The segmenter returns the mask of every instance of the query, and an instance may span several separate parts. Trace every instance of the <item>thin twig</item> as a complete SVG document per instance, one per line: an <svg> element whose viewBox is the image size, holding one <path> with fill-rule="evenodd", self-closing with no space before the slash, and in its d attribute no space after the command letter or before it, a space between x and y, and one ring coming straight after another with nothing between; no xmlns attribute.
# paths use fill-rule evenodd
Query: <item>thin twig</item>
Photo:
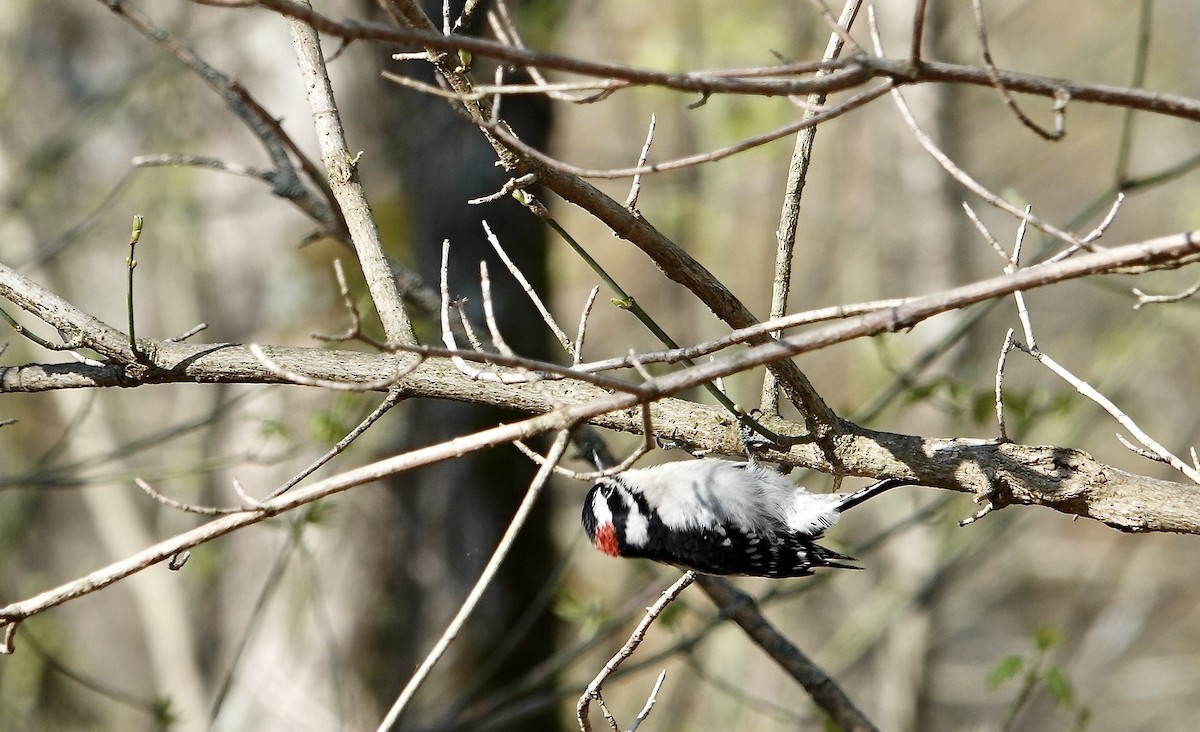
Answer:
<svg viewBox="0 0 1200 732"><path fill-rule="evenodd" d="M989 48L988 37L981 0L972 0L977 34L985 67L994 87L1005 104L1014 114L1022 124L1046 140L1057 141L1065 137L1065 110L1071 96L1064 87L1060 93L1056 93L1053 108L1055 127L1053 131L1046 130L1025 114L1004 84L995 65ZM924 0L920 3L924 6Z"/></svg>
<svg viewBox="0 0 1200 732"><path fill-rule="evenodd" d="M136 156L131 161L131 165L136 168L153 167L195 167L218 171L236 175L254 178L267 183L273 183L275 178L275 171L256 168L207 156L184 154L157 154Z"/></svg>
<svg viewBox="0 0 1200 732"><path fill-rule="evenodd" d="M1019 319L1029 341L1029 346L1036 349L1036 344L1033 339L1033 331L1023 293L1019 289L1013 292ZM1005 272L1009 274L1015 273L1020 267L1020 255L1026 232L1027 219L1022 219L1017 233L1010 265L1005 267ZM1027 206L1025 210L1026 215L1030 212L1031 207Z"/></svg>
<svg viewBox="0 0 1200 732"><path fill-rule="evenodd" d="M667 589L652 606L648 608L645 615L622 648L609 660L587 687L579 699L576 710L581 732L591 732L591 725L588 716L588 708L593 700L601 700L601 686L636 650L644 638L646 632L665 608L672 602L690 585L696 580L696 572L689 570Z"/></svg>
<svg viewBox="0 0 1200 732"><path fill-rule="evenodd" d="M479 353L483 353L485 351L482 340L475 331L465 307L466 301L465 299L455 301L450 304L456 311L464 333L467 338L472 350Z"/></svg>
<svg viewBox="0 0 1200 732"><path fill-rule="evenodd" d="M126 262L127 276L127 309L129 346L135 361L140 360L141 352L136 341L135 328L134 301L134 270L138 264L135 258L135 248L140 238L144 223L144 218L141 214L133 216L131 235L128 246L129 252Z"/></svg>
<svg viewBox="0 0 1200 732"><path fill-rule="evenodd" d="M995 408L998 426L999 438L1001 442L1010 442L1006 427L1003 396L1003 379L1007 356L1014 346L1013 336L1015 331L1009 327L998 359L995 380Z"/></svg>
<svg viewBox="0 0 1200 732"><path fill-rule="evenodd" d="M511 178L496 192L489 195L467 200L467 204L478 205L495 201L510 195L515 191L526 187L533 184L537 179L536 173L530 173L517 177Z"/></svg>
<svg viewBox="0 0 1200 732"><path fill-rule="evenodd" d="M574 346L564 331L555 320L532 286L508 255L486 221L481 221L487 238L501 260L532 302L567 354L574 357Z"/></svg>
<svg viewBox="0 0 1200 732"><path fill-rule="evenodd" d="M313 332L313 337L321 341L332 342L358 340L383 351L387 346L365 333L362 327L361 316L350 290L345 274L343 266L340 259L334 259L333 264L335 276L343 304L351 319L351 325L340 335L327 335Z"/></svg>
<svg viewBox="0 0 1200 732"><path fill-rule="evenodd" d="M789 296L795 245L799 226L800 205L818 127L814 126L803 129L798 135L790 161L779 225L777 232L777 247L772 284L772 295L769 319L779 318L785 314ZM764 373L759 405L765 414L778 415L779 401L778 376L769 368ZM861 0L847 0L836 27L850 29L861 6ZM836 60L842 51L844 42L842 36L835 32L828 41L823 56L823 61L832 62ZM827 96L819 92L808 96L804 118L810 119L821 113L815 110L824 108ZM773 330L770 335L777 338L782 333ZM821 71L818 76L828 73Z"/></svg>
<svg viewBox="0 0 1200 732"><path fill-rule="evenodd" d="M922 63L922 52L924 32L927 22L927 0L917 0L914 10L909 59L909 63L915 67Z"/></svg>
<svg viewBox="0 0 1200 732"><path fill-rule="evenodd" d="M961 205L968 216L977 229L985 238L995 253L1007 264L1011 262L1011 256L1004 248L967 202L963 201Z"/></svg>
<svg viewBox="0 0 1200 732"><path fill-rule="evenodd" d="M71 342L59 344L52 343L42 338L21 324L4 310L0 307L0 318L6 321L16 333L43 348L54 351L72 351L79 348L81 344ZM85 359L79 354L74 355L81 360ZM96 365L104 365L99 362L91 361Z"/></svg>
<svg viewBox="0 0 1200 732"><path fill-rule="evenodd" d="M509 346L504 338L495 314L494 300L492 295L491 282L486 261L481 260L479 264L480 268L480 284L485 320L490 336L490 340L501 355L512 358L516 357L515 351Z"/></svg>
<svg viewBox="0 0 1200 732"><path fill-rule="evenodd" d="M405 398L402 391L393 388L387 394L384 400L364 419L351 431L324 454L269 494L265 500L270 500L282 495L342 452L355 440L392 408Z"/></svg>
<svg viewBox="0 0 1200 732"><path fill-rule="evenodd" d="M600 289L598 284L591 289L583 307L581 311L573 353L573 366L579 366L582 358L583 348L588 319L591 312Z"/></svg>
<svg viewBox="0 0 1200 732"><path fill-rule="evenodd" d="M844 26L842 22L835 18L823 0L810 0L810 3L834 34L840 38L844 44L848 45L852 50L857 52L861 50L861 46L850 36L848 26ZM810 95L823 90L809 90Z"/></svg>
<svg viewBox="0 0 1200 732"><path fill-rule="evenodd" d="M636 166L631 168L597 169L579 167L554 158L527 144L502 126L489 128L490 132L505 145L525 156L530 157L560 172L583 178L615 179L682 169L717 161L754 148L839 117L876 99L894 88L894 81L887 80L877 86L859 93L837 106L770 131L709 152L687 156L660 163Z"/></svg>
<svg viewBox="0 0 1200 732"><path fill-rule="evenodd" d="M1149 450L1135 445L1126 438L1120 433L1113 434L1121 444L1132 452L1145 459L1166 464L1166 462L1163 458Z"/></svg>
<svg viewBox="0 0 1200 732"><path fill-rule="evenodd" d="M1133 66L1129 87L1134 88L1144 88L1151 40L1151 19L1154 0L1141 0L1137 31L1137 42L1133 60ZM1132 155L1134 128L1136 116L1132 108L1126 108L1123 114L1114 172L1114 179L1121 190L1130 190L1129 165Z"/></svg>
<svg viewBox="0 0 1200 732"><path fill-rule="evenodd" d="M170 508L184 512L210 516L223 516L259 510L258 507L248 505L230 508L203 506L179 501L162 494L153 487L150 483L139 477L134 480L136 485L156 501Z"/></svg>
<svg viewBox="0 0 1200 732"><path fill-rule="evenodd" d="M1134 311L1140 309L1143 305L1150 304L1172 303L1181 301L1192 297L1200 291L1200 281L1180 292L1172 295L1150 295L1137 288L1132 288L1132 293L1137 296L1138 300L1133 306Z"/></svg>
<svg viewBox="0 0 1200 732"><path fill-rule="evenodd" d="M356 156L351 153L348 147L316 29L304 20L289 18L288 22L297 61L301 71L330 187L346 222L348 231L388 343L416 343L411 323L384 254L377 225L358 177Z"/></svg>
<svg viewBox="0 0 1200 732"><path fill-rule="evenodd" d="M203 331L209 327L207 323L198 323L198 324L187 330L175 336L166 338L165 341L171 343L177 343L182 342Z"/></svg>
<svg viewBox="0 0 1200 732"><path fill-rule="evenodd" d="M665 680L666 674L666 669L663 669L658 676L645 704L628 728L627 732L635 732L642 722L647 719L653 708L657 700L658 694Z"/></svg>
<svg viewBox="0 0 1200 732"><path fill-rule="evenodd" d="M453 25L448 31L448 33L456 33L465 27L470 21L475 12L479 6L480 0L466 0L459 16L455 21Z"/></svg>
<svg viewBox="0 0 1200 732"><path fill-rule="evenodd" d="M1145 432L1127 415L1109 399L1089 384L1072 373L1043 352L1035 348L1015 341L1015 346L1049 369L1073 387L1081 394L1096 403L1132 434L1135 439L1154 453L1162 461L1168 464L1194 482L1200 485L1200 470L1177 457Z"/></svg>
<svg viewBox="0 0 1200 732"><path fill-rule="evenodd" d="M636 167L640 168L645 166L653 140L656 124L656 116L652 113L650 117L646 139L639 155ZM641 174L638 174L633 177L630 192L624 204L627 209L631 211L636 211L641 188Z"/></svg>
<svg viewBox="0 0 1200 732"><path fill-rule="evenodd" d="M959 183L994 206L1018 218L1024 217L1019 209L982 185L963 170L937 146L918 124L902 93L894 87L891 95L904 121L920 145ZM1027 220L1036 227L1074 247L1092 248L1085 246L1073 235L1037 218L1030 216ZM876 52L882 54L882 46L874 20L874 12L869 12L871 23L872 37L875 43Z"/></svg>
<svg viewBox="0 0 1200 732"><path fill-rule="evenodd" d="M1124 192L1118 191L1115 199L1107 214L1091 233L1082 238L1081 242L1089 243L1100 238L1111 225L1125 200L1126 196Z"/></svg>
<svg viewBox="0 0 1200 732"><path fill-rule="evenodd" d="M477 581L452 620L393 704L379 727L379 732L388 732L395 724L405 708L454 639L486 590L490 585L517 536L520 532L542 490L552 473L551 466L561 459L569 442L569 431L563 430L558 433L546 457L546 462L539 470L532 481L522 501Z"/></svg>

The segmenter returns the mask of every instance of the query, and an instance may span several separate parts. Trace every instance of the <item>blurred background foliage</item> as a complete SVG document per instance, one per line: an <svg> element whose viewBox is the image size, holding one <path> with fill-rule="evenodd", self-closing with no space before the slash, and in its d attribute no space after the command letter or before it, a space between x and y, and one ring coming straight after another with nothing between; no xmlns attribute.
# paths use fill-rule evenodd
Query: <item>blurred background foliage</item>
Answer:
<svg viewBox="0 0 1200 732"><path fill-rule="evenodd" d="M533 471L512 447L387 481L197 549L180 575L160 567L24 623L15 656L0 658L0 730L370 729L463 598ZM1200 570L1193 537L1133 536L1043 510L1012 507L964 529L956 525L976 508L967 497L910 487L874 501L834 534L834 543L862 558L868 570L787 582L745 581L775 623L829 671L882 729L1189 729L1200 720ZM138 269L138 332L163 339L205 321L203 340L309 345L346 325L330 262L349 253L328 240L302 244L314 226L257 180L194 168L131 168L135 155L188 152L257 167L267 164L257 143L195 75L112 15L101 1L49 0L8 6L0 32L0 259L112 325L124 323L124 248L132 213L147 216ZM132 485L136 475L185 500L228 505L232 478L260 496L321 454L378 401L289 386L173 385L124 390L3 395L0 417L20 420L0 432L0 601L15 601L131 553L196 522L150 501ZM599 558L579 539L578 506L584 485L561 480L494 591L405 719L405 729L571 729L575 697L674 573L661 567ZM790 311L929 292L1001 272L1002 264L961 213L967 199L1001 241L1011 242L1016 224L970 197L924 154L886 98L821 128L804 197ZM355 42L330 65L349 138L391 254L434 281L431 253L451 238L457 290L476 306L484 217L570 329L596 276L513 201L465 205L504 183L478 133L444 105L381 81L380 68L423 73L379 46ZM1046 142L1019 125L991 90L947 86L905 90L925 129L972 176L1058 225L1090 230L1121 187L1130 195L1104 241L1127 242L1200 227L1200 137L1193 123L1072 103L1064 141ZM994 437L993 384L998 349L1016 317L1009 302L950 313L907 331L804 355L798 362L837 413L873 428L936 436ZM1131 279L1108 276L1029 294L1040 346L1110 397L1180 455L1199 439L1196 301L1132 310ZM527 1L515 7L526 40L540 48L666 70L751 66L819 57L829 32L807 3ZM632 719L661 668L669 674L647 729L816 730L822 721L795 685L692 591L660 621L627 672L606 684L606 700L622 720ZM1119 86L1132 84L1145 31L1145 87L1200 98L1194 54L1200 7L1189 1L1071 3L986 2L992 52L1000 67ZM639 210L765 316L790 138L712 164L646 178ZM556 157L593 168L634 164L651 114L658 119L652 161L714 149L793 120L799 112L785 100L715 96L705 101L657 89L629 89L593 105L504 103L521 130ZM313 131L284 23L272 14L147 1L134 5L248 90L314 158ZM1128 471L1172 477L1116 443L1116 424L1043 369L1014 353L1005 379L1010 435L1020 441L1077 447ZM711 313L583 211L549 201L558 219L681 344L725 333ZM512 417L460 405L403 403L325 472ZM979 50L968 4L930 3L929 57L978 64ZM659 347L603 294L589 329L588 359ZM505 333L523 354L554 357L522 298L504 292ZM875 8L892 55L908 52L909 3ZM60 359L9 333L4 365ZM1135 286L1167 293L1192 285L1194 271L1144 277ZM726 380L735 401L757 403L761 371ZM380 15L371 2L321 5L329 15ZM1049 125L1047 101L1021 98L1031 115ZM629 181L595 182L622 201ZM358 302L368 305L356 268L347 266ZM829 489L827 476L803 475L810 488Z"/></svg>

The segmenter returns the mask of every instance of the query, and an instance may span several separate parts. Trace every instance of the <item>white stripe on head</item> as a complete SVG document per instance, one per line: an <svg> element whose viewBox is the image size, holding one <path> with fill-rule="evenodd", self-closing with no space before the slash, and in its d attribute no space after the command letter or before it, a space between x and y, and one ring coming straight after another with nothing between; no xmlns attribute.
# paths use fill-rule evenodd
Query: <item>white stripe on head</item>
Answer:
<svg viewBox="0 0 1200 732"><path fill-rule="evenodd" d="M625 541L628 545L640 547L646 545L649 540L649 519L642 511L631 495L625 489L620 489L619 493L627 508L627 515L625 525Z"/></svg>
<svg viewBox="0 0 1200 732"><path fill-rule="evenodd" d="M594 491L592 499L592 512L595 519L597 527L613 523L613 516L603 489Z"/></svg>

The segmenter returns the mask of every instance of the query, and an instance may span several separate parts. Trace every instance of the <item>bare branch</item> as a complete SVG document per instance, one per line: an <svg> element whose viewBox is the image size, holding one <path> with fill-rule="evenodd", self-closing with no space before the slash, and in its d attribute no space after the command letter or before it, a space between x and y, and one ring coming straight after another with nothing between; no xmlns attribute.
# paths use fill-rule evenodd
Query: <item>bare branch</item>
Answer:
<svg viewBox="0 0 1200 732"><path fill-rule="evenodd" d="M759 135L742 140L734 144L704 153L692 155L664 162L627 168L607 169L583 168L555 159L520 140L516 135L501 125L489 129L495 137L508 147L559 172L583 178L613 179L631 177L686 168L717 161L815 126L841 116L866 104L893 89L892 81L886 81L880 85L857 94L841 104Z"/></svg>
<svg viewBox="0 0 1200 732"><path fill-rule="evenodd" d="M492 582L500 566L523 527L537 499L552 473L551 468L561 459L569 442L569 432L565 430L558 433L547 455L544 463L533 479L522 501L477 581L444 632L395 701L379 727L379 732L389 732L405 708L454 639L486 590Z"/></svg>
<svg viewBox="0 0 1200 732"><path fill-rule="evenodd" d="M909 63L915 67L922 63L922 52L924 32L927 21L927 0L917 0L914 10L909 59Z"/></svg>
<svg viewBox="0 0 1200 732"><path fill-rule="evenodd" d="M806 690L815 703L826 712L839 728L848 732L876 732L877 728L854 704L834 680L768 622L750 596L735 589L726 579L703 575L698 578L698 584L723 613L741 627L745 633L785 671Z"/></svg>
<svg viewBox="0 0 1200 732"><path fill-rule="evenodd" d="M581 311L573 353L573 366L578 367L582 358L583 348L588 318L599 292L599 284L591 289L583 307Z"/></svg>
<svg viewBox="0 0 1200 732"><path fill-rule="evenodd" d="M592 701L602 701L601 688L603 684L636 650L644 638L646 632L665 608L672 602L690 585L696 580L697 576L694 571L689 570L667 589L652 606L648 608L645 615L623 646L605 665L589 684L579 699L576 710L581 732L591 732L591 726L587 711Z"/></svg>
<svg viewBox="0 0 1200 732"><path fill-rule="evenodd" d="M906 328L938 313L1023 290L1102 272L1137 271L1180 266L1200 259L1200 232L1192 232L1081 255L1055 264L1039 264L1008 274L924 297L776 342L763 343L731 357L660 376L643 385L626 384L619 394L578 384L542 383L538 390L506 386L483 390L478 382L458 376L448 363L431 360L396 386L406 394L504 405L514 410L548 414L498 429L507 442L536 425L551 429L584 421L628 431L641 431L641 419L624 411L648 401L657 401L655 410L671 416L666 438L731 454L740 454L741 442L735 422L722 410L664 397L729 374L863 336ZM848 475L888 475L914 477L927 484L975 493L1002 479L1011 490L1010 502L1038 504L1132 529L1200 533L1200 497L1182 485L1128 474L1098 463L1079 451L972 440L940 440L873 432L839 421L835 452L813 441L797 441L782 449L765 451L762 459ZM268 383L280 381L243 347L229 344L212 345L147 343L147 378L154 382L219 380L231 383ZM120 365L100 367L68 366L9 367L0 371L0 391L26 391L101 383L131 385ZM395 368L394 355L273 348L273 357L303 364L305 372L321 377L383 378ZM65 310L48 310L35 306L41 288L22 278L33 290L13 293L11 273L0 264L0 294L26 303L52 325L77 322L84 317L59 298ZM786 434L797 434L803 426L786 423ZM1135 485L1143 486L1135 503L1129 500ZM271 504L296 499L294 490Z"/></svg>
<svg viewBox="0 0 1200 732"><path fill-rule="evenodd" d="M790 288L794 250L799 222L800 206L817 130L815 125L801 131L797 138L789 165L784 197L776 239L776 255L772 286L772 296L769 319L781 318L786 312ZM773 371L766 370L760 396L760 408L767 414L779 414L779 396L777 378ZM853 24L861 5L860 0L848 0L835 26L838 30L847 29ZM823 111L827 96L821 92L808 96L804 119L811 119ZM824 61L831 62L837 59L843 48L843 35L836 32L830 36L823 57ZM771 331L770 336L778 337L781 331ZM818 76L828 72L818 72Z"/></svg>
<svg viewBox="0 0 1200 732"><path fill-rule="evenodd" d="M532 286L512 261L487 223L487 221L482 222L488 240L497 254L542 316L544 321L551 330L567 354L574 357L574 346L563 330L557 323Z"/></svg>
<svg viewBox="0 0 1200 732"><path fill-rule="evenodd" d="M1176 294L1170 295L1150 295L1137 288L1132 289L1133 294L1137 296L1138 300L1133 306L1135 310L1140 309L1143 305L1150 304L1172 303L1181 301L1190 298L1200 292L1200 280L1196 283L1184 290Z"/></svg>
<svg viewBox="0 0 1200 732"><path fill-rule="evenodd" d="M317 169L285 132L281 126L239 83L210 65L191 48L177 39L166 29L155 25L145 16L125 3L113 3L101 1L106 7L131 25L143 36L174 57L223 100L229 110L240 119L257 138L274 166L269 179L274 194L291 202L324 227L335 232L345 227L334 205L331 192ZM303 184L292 161L293 157L307 177L321 192L320 197Z"/></svg>
<svg viewBox="0 0 1200 732"><path fill-rule="evenodd" d="M361 315L350 291L341 260L336 258L333 263L335 276L344 307L351 318L351 324L341 335L326 335L314 333L313 337L319 340L330 342L358 340L381 350L385 349L386 345L367 335L362 328Z"/></svg>
<svg viewBox="0 0 1200 732"><path fill-rule="evenodd" d="M357 175L357 156L352 155L348 148L316 30L302 20L289 19L288 23L298 64L300 68L331 189L341 211L387 339L391 343L412 344L416 342L412 327L383 252L377 225L371 212Z"/></svg>
<svg viewBox="0 0 1200 732"><path fill-rule="evenodd" d="M1010 214L1067 243L1074 251L1084 245L1075 236L1035 217L1026 217L1019 209L985 187L963 170L941 150L936 145L920 127L899 90L893 89L892 96L905 122L920 145L959 183L993 206Z"/></svg>
<svg viewBox="0 0 1200 732"><path fill-rule="evenodd" d="M1003 382L1004 370L1008 353L1016 346L1013 338L1014 330L1009 327L998 359L995 380L995 408L997 420L999 439L1003 442L1010 442L1007 431L1004 411L1003 390Z"/></svg>
<svg viewBox="0 0 1200 732"><path fill-rule="evenodd" d="M1110 400L1088 383L1077 377L1039 349L1016 342L1014 345L1066 381L1081 394L1090 399L1107 412L1141 443L1161 460L1177 470L1195 483L1200 484L1200 469L1181 460L1145 432L1127 415Z"/></svg>
<svg viewBox="0 0 1200 732"><path fill-rule="evenodd" d="M197 505L176 500L162 494L149 483L141 478L135 478L135 484L156 501L172 509L195 514L211 516L218 516L234 514L257 510L255 506L250 505L231 508L222 508Z"/></svg>
<svg viewBox="0 0 1200 732"><path fill-rule="evenodd" d="M651 114L646 139L640 153L636 167L641 168L645 166L653 139L656 123L656 118L654 114ZM630 192L625 202L625 207L632 211L636 210L641 188L641 175L637 174L633 176Z"/></svg>
<svg viewBox="0 0 1200 732"><path fill-rule="evenodd" d="M296 474L282 485L270 493L265 500L272 500L285 493L345 450L355 440L384 415L405 398L401 391L393 388L379 405L351 431L324 454L308 466ZM261 502L251 502L251 505L261 505ZM241 493L239 484L235 481L235 485Z"/></svg>
<svg viewBox="0 0 1200 732"><path fill-rule="evenodd" d="M1046 140L1061 140L1065 135L1065 109L1071 97L1065 89L1055 95L1053 110L1056 128L1052 131L1045 130L1022 111L1002 81L992 58L987 38L987 31L982 6L980 0L972 0L976 25L977 37L987 72L995 88L1005 104L1014 114L1022 124Z"/></svg>
<svg viewBox="0 0 1200 732"><path fill-rule="evenodd" d="M340 38L382 41L449 51L463 50L518 66L558 70L606 79L621 79L634 84L654 85L686 92L748 94L762 96L791 96L822 92L831 93L857 87L870 78L886 77L900 84L942 82L994 87L995 83L986 70L971 66L925 61L915 68L907 59L898 61L861 54L837 66L837 73L818 79L787 78L796 73L821 68L807 63L796 69L781 66L777 73L784 78L759 78L765 73L757 70L741 76L729 70L681 73L662 72L619 64L584 60L575 57L532 50L490 40L461 35L449 35L364 21L335 21L291 0L259 0L258 5L312 24L317 30ZM1075 101L1126 107L1200 121L1200 101L1153 91L1099 84L1065 82L1061 79L999 70L999 79L1009 91L1051 97L1064 91Z"/></svg>
<svg viewBox="0 0 1200 732"><path fill-rule="evenodd" d="M646 720L651 712L657 700L658 694L665 680L666 674L666 668L658 676L645 704L642 709L628 728L627 732L635 732L642 722Z"/></svg>
<svg viewBox="0 0 1200 732"><path fill-rule="evenodd" d="M0 607L0 626L5 626L8 650L0 648L0 652L11 652L11 637L17 624L25 619L68 601L92 593L151 566L164 562L183 551L314 501L393 474L555 429L565 429L577 420L565 413L534 417L515 424L501 426L409 452L347 471L337 476L297 489L270 501L263 501L253 510L221 517L195 528L175 535L136 554L34 597Z"/></svg>
<svg viewBox="0 0 1200 732"><path fill-rule="evenodd" d="M275 171L261 169L206 156L186 154L155 154L135 156L131 161L132 166L136 168L151 167L197 167L256 179L272 184L275 175Z"/></svg>

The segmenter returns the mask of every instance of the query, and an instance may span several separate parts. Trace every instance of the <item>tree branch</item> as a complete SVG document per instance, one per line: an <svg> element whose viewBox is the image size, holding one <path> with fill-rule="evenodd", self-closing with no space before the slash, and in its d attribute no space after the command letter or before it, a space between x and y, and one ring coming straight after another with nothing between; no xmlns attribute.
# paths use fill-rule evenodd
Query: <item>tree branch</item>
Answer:
<svg viewBox="0 0 1200 732"><path fill-rule="evenodd" d="M994 76L980 67L922 60L920 64L859 54L835 66L837 72L817 78L803 79L791 78L792 71L783 65L778 72L786 78L763 78L759 75L738 77L723 71L674 73L581 59L468 36L435 33L361 21L336 21L289 0L260 0L257 5L311 23L318 31L349 40L373 40L453 51L461 49L519 66L533 66L690 92L780 96L836 92L862 85L871 78L888 77L900 84L932 83L958 83L994 87L997 80L1010 91L1053 98L1065 91L1073 101L1128 107L1200 122L1200 100L1146 90L1082 82L997 69Z"/></svg>
<svg viewBox="0 0 1200 732"><path fill-rule="evenodd" d="M1177 267L1200 259L1200 232L1191 232L1082 255L1056 263L1038 265L910 301L779 341L758 345L738 354L651 379L622 394L589 385L566 380L519 384L485 383L466 377L443 359L431 359L395 386L404 396L426 396L502 406L523 412L557 414L547 428L585 422L635 433L644 428L639 404L651 402L651 416L660 436L684 445L736 455L743 449L735 420L722 410L668 397L698 384L856 338L908 328L936 314L997 297L1087 275ZM809 439L763 452L765 459L839 475L908 476L928 485L991 496L994 502L1046 505L1062 512L1094 518L1122 530L1200 533L1200 491L1191 486L1134 475L1107 466L1076 450L964 439L943 439L874 432L842 420L833 438L834 454ZM181 382L280 383L280 377L263 366L245 347L234 344L201 345L145 341L144 372L132 377L119 366L63 365L0 368L0 393L83 386ZM124 335L77 310L20 275L0 265L0 293L56 327L77 332L89 346L115 336L126 350ZM379 380L394 372L404 356L307 349L271 348L268 355L296 370L329 380ZM767 425L782 435L802 427L781 421Z"/></svg>
<svg viewBox="0 0 1200 732"><path fill-rule="evenodd" d="M806 690L813 700L843 732L876 732L877 728L859 709L831 677L773 626L763 615L752 597L736 589L729 581L718 577L698 575L697 583L724 615L732 620L787 673Z"/></svg>

